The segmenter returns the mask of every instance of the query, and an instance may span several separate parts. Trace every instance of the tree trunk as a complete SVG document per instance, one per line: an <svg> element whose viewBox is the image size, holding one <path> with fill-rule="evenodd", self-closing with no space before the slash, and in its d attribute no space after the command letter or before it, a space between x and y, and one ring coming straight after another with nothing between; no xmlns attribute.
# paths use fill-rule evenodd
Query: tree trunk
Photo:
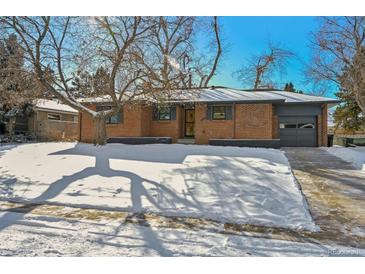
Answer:
<svg viewBox="0 0 365 274"><path fill-rule="evenodd" d="M257 89L258 89L260 82L260 73L258 72L257 71L254 83L254 87L252 88Z"/></svg>
<svg viewBox="0 0 365 274"><path fill-rule="evenodd" d="M105 145L106 141L106 126L105 117L103 116L98 116L94 118L94 135L95 133L94 140L94 144L97 145Z"/></svg>

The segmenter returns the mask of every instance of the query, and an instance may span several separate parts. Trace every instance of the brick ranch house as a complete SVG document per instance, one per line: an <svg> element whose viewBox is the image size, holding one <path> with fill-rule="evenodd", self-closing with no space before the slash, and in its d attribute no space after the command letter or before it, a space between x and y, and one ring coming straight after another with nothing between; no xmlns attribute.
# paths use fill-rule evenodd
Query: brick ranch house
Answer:
<svg viewBox="0 0 365 274"><path fill-rule="evenodd" d="M196 90L195 95L169 101L163 105L140 103L124 106L119 114L110 118L107 122L107 137L123 137L118 140L126 140L150 137L168 137L172 142L219 145L229 145L263 147L298 146L311 147L327 145L327 109L340 102L335 99L275 90L255 91L245 91L220 87L209 88ZM93 142L94 130L92 118L85 114L80 114L80 142ZM109 108L107 100L86 99L81 102L94 110Z"/></svg>

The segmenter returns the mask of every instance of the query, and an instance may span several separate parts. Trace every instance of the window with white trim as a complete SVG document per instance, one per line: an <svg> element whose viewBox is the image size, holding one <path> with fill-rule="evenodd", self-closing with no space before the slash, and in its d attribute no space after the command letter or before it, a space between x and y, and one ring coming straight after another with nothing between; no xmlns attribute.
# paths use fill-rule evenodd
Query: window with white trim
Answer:
<svg viewBox="0 0 365 274"><path fill-rule="evenodd" d="M61 121L61 116L60 114L48 113L47 116L48 120Z"/></svg>

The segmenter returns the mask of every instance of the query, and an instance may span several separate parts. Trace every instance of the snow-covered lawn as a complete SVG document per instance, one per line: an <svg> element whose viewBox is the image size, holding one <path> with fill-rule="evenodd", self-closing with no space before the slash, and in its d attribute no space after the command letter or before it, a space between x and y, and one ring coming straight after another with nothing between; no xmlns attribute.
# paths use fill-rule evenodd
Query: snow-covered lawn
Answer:
<svg viewBox="0 0 365 274"><path fill-rule="evenodd" d="M78 143L38 143L14 146L0 147L0 199L38 203L47 201L60 204L109 209L116 209L136 212L147 211L174 216L188 216L213 219L219 221L254 224L292 228L303 228L313 230L317 228L313 222L293 176L287 159L280 150L247 148L160 144L135 146L131 145L111 144L101 147Z"/></svg>
<svg viewBox="0 0 365 274"><path fill-rule="evenodd" d="M85 221L39 216L28 214L22 217L20 213L5 212L0 214L0 256L365 256L365 250L333 245L329 246L318 243L303 243L246 236L240 236L218 233L205 230L158 228L151 226L145 226L134 224L123 224L116 220Z"/></svg>
<svg viewBox="0 0 365 274"><path fill-rule="evenodd" d="M356 168L365 172L365 147L356 147L352 148L352 147L345 148L345 147L336 146L334 147L326 148L327 151L332 154L342 159L347 162L351 163Z"/></svg>

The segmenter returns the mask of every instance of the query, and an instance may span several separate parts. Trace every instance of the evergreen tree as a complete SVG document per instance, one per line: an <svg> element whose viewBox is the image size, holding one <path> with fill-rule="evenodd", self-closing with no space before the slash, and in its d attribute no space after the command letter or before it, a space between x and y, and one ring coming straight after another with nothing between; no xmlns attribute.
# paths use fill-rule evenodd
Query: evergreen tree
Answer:
<svg viewBox="0 0 365 274"><path fill-rule="evenodd" d="M284 89L284 91L295 92L296 92L296 91L292 82L288 82L290 83L286 83Z"/></svg>
<svg viewBox="0 0 365 274"><path fill-rule="evenodd" d="M11 35L6 38L0 40L0 108L3 111L8 111L15 107L21 107L30 103L38 93L40 89L38 85L34 74L26 69L24 64L25 62L24 54L15 35Z"/></svg>
<svg viewBox="0 0 365 274"><path fill-rule="evenodd" d="M342 128L349 133L353 133L354 131L362 129L365 122L365 117L363 117L362 112L355 99L353 95L346 91L343 91L336 93L336 96L344 102L340 105L338 105L333 115L336 128Z"/></svg>
<svg viewBox="0 0 365 274"><path fill-rule="evenodd" d="M303 94L303 91L299 90L296 90L293 83L291 82L287 83L286 83L283 90L286 91L290 92L294 92L298 93Z"/></svg>
<svg viewBox="0 0 365 274"><path fill-rule="evenodd" d="M72 89L75 94L75 96L80 98L83 97L94 97L101 96L105 94L105 88L109 83L110 79L110 75L107 70L103 67L99 67L93 75L87 72L83 72L77 73L77 75L72 83Z"/></svg>
<svg viewBox="0 0 365 274"><path fill-rule="evenodd" d="M0 40L0 119L3 128L4 122L10 125L8 129L11 135L13 130L12 126L16 118L16 116L27 115L31 109L31 105L34 98L39 95L40 90L35 77L33 73L26 70L24 63L25 63L24 54L15 35L11 35Z"/></svg>

